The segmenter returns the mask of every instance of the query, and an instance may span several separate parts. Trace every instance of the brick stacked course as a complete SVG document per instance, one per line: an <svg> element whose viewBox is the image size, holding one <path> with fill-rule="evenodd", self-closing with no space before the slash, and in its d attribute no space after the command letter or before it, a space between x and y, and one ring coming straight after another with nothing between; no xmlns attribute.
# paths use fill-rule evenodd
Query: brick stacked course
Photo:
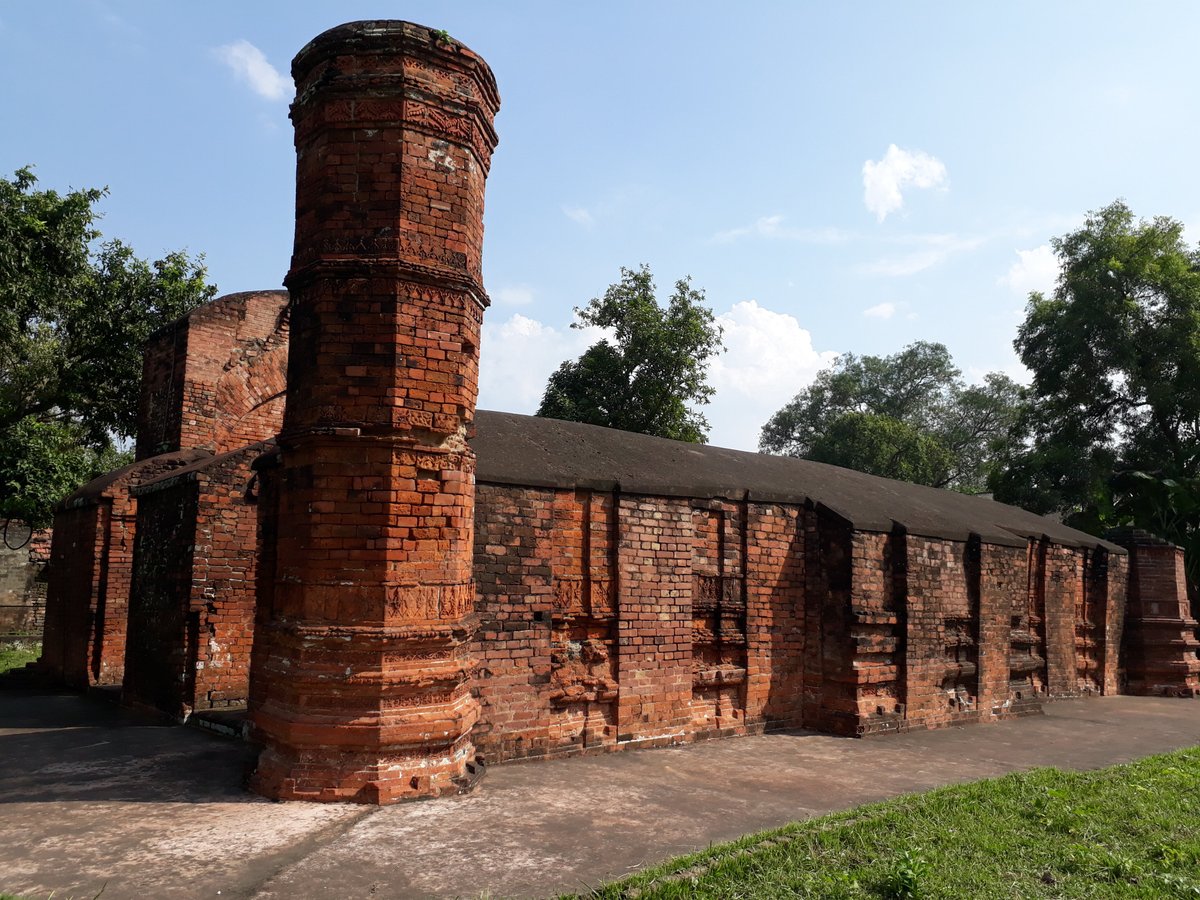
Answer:
<svg viewBox="0 0 1200 900"><path fill-rule="evenodd" d="M142 460L93 481L67 498L57 509L51 544L42 655L33 668L49 679L82 689L95 685L118 685L122 682L136 524L135 503L129 492L143 481L209 456L205 451L187 450Z"/></svg>
<svg viewBox="0 0 1200 900"><path fill-rule="evenodd" d="M128 704L152 707L185 721L193 711L244 705L247 697L255 608L255 547L257 518L246 494L251 482L251 464L268 445L259 443L204 460L135 487L138 521L123 689Z"/></svg>
<svg viewBox="0 0 1200 900"><path fill-rule="evenodd" d="M119 685L123 681L138 506L132 490L166 472L275 436L281 420L288 343L287 294L281 291L258 291L224 296L194 311L150 337L144 352L135 464L90 482L62 503L55 515L58 536L52 541L42 658L34 668L51 679L79 688L95 685ZM156 546L187 541L196 526L175 514L174 530L152 536ZM232 514L250 516L247 524L229 524L235 533L254 532L254 507L234 505ZM239 553L253 555L253 539L241 546ZM180 583L179 597L186 597L191 591ZM167 711L176 712L179 704L172 698Z"/></svg>
<svg viewBox="0 0 1200 900"><path fill-rule="evenodd" d="M904 657L906 620L921 623L921 615L906 616L904 579L909 567L907 535L899 530L891 534L854 532L850 537L851 583L849 613L849 634L851 659L848 666L849 689L854 691L851 713L856 719L852 733L875 734L898 729L905 719L905 680L908 664ZM827 638L836 641L839 636L831 632Z"/></svg>
<svg viewBox="0 0 1200 900"><path fill-rule="evenodd" d="M911 725L934 726L978 718L979 686L979 601L977 581L969 576L968 567L978 553L978 546L959 541L939 540L909 535L907 541L907 587L906 720Z"/></svg>
<svg viewBox="0 0 1200 900"><path fill-rule="evenodd" d="M801 507L778 504L746 503L746 528L743 548L746 570L746 690L745 713L747 726L759 722L776 727L798 727L803 724L805 706L818 688L808 682L805 586L805 531L806 511Z"/></svg>
<svg viewBox="0 0 1200 900"><path fill-rule="evenodd" d="M1140 530L1120 529L1109 534L1107 538L1129 549L1128 590L1129 594L1123 653L1127 693L1144 695L1200 696L1200 662L1198 658L1197 621L1193 616L1188 594L1182 549Z"/></svg>
<svg viewBox="0 0 1200 900"><path fill-rule="evenodd" d="M1093 549L985 544L975 537L961 541L855 530L833 513L806 505L768 504L613 494L609 492L483 484L477 494L475 564L481 625L471 652L480 661L473 682L482 710L475 743L490 760L553 756L687 741L772 727L806 727L857 735L993 720L1039 710L1043 698L1116 691L1115 648L1120 636L1123 558ZM1031 671L1077 663L1076 639L1087 631L1090 662L1060 692L1032 686ZM1053 646L1030 631L1029 597L1031 589L1041 611L1079 625ZM1105 566L1092 563L1088 582L1094 598L1076 610L1073 575L1104 553ZM1030 587L1027 557L1050 557L1055 568Z"/></svg>
<svg viewBox="0 0 1200 900"><path fill-rule="evenodd" d="M138 460L184 448L205 449L217 455L274 436L281 421L285 389L288 342L288 294L284 291L256 291L225 295L156 332L148 342L144 357L142 390L140 394L136 452Z"/></svg>
<svg viewBox="0 0 1200 900"><path fill-rule="evenodd" d="M7 636L22 638L40 636L44 629L46 585L51 537L51 531L47 529L30 532L24 522L13 519L6 524L0 550L0 638Z"/></svg>
<svg viewBox="0 0 1200 900"><path fill-rule="evenodd" d="M293 301L293 348L278 465L261 473L278 481L278 505L261 533L273 545L275 578L255 634L252 721L264 748L251 786L272 797L383 803L456 791L475 766L471 732L479 711L468 684L474 601L472 555L474 458L466 442L476 402L479 336L486 296L480 283L484 181L496 140L491 121L500 104L491 72L480 58L443 35L407 22L356 22L325 32L300 51L292 66L298 94L292 108L297 154L297 217L295 250L287 282Z"/></svg>
<svg viewBox="0 0 1200 900"><path fill-rule="evenodd" d="M1020 627L1021 616L1026 602L1027 570L1026 547L1008 546L973 540L968 542L969 558L974 564L969 571L977 586L979 617L978 681L979 693L977 705L981 721L1013 717L1038 708L1035 701L1025 699L1028 692L1022 673L1014 673L1014 654L1023 659L1029 658L1029 647L1014 645L1014 631Z"/></svg>
<svg viewBox="0 0 1200 900"><path fill-rule="evenodd" d="M804 695L804 566L802 510L792 507L630 495L583 489L545 489L483 484L477 488L475 562L480 627L471 651L479 661L473 683L482 708L475 744L491 760L553 756L675 743L760 729L767 722L780 726L800 725ZM749 515L754 538L742 525Z"/></svg>
<svg viewBox="0 0 1200 900"><path fill-rule="evenodd" d="M1051 696L1075 696L1078 692L1078 662L1076 658L1076 625L1082 605L1083 577L1081 554L1068 548L1044 542L1041 551L1044 557L1043 584L1048 691Z"/></svg>

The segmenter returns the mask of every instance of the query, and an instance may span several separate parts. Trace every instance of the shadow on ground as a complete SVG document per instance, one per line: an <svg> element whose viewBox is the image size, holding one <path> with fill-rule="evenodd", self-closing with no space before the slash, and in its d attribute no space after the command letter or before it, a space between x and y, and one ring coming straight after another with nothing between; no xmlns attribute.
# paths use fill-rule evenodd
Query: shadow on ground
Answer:
<svg viewBox="0 0 1200 900"><path fill-rule="evenodd" d="M1036 767L1096 768L1200 743L1200 704L1190 700L1120 697L1068 700L1047 704L1044 717L859 740L802 732L729 739L681 747L494 767L472 795L382 808L271 802L242 790L242 773L252 754L244 743L190 728L175 727L77 695L0 690L0 890L29 895L130 897L315 898L546 896L592 886L671 857L758 830L914 791Z"/></svg>
<svg viewBox="0 0 1200 900"><path fill-rule="evenodd" d="M169 724L155 718L67 693L25 690L6 690L0 693L0 804L71 801L172 802L242 802L254 799L242 788L246 768L253 764L254 754L250 745Z"/></svg>

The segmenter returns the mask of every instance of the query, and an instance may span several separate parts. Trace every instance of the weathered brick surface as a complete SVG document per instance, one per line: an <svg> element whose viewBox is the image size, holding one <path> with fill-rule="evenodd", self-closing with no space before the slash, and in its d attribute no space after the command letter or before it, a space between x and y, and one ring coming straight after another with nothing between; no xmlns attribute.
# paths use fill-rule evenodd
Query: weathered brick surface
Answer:
<svg viewBox="0 0 1200 900"><path fill-rule="evenodd" d="M620 585L618 596L618 678L622 687L617 704L618 741L653 746L681 741L691 721L691 706L693 697L692 650L693 629L692 510L689 500L622 496L617 500L620 534L617 551Z"/></svg>
<svg viewBox="0 0 1200 900"><path fill-rule="evenodd" d="M1187 589L1182 549L1142 531L1123 529L1110 534L1110 539L1128 548L1128 608L1124 636L1124 666L1128 692L1135 694L1193 696L1200 694L1200 643L1197 639L1197 621L1192 615Z"/></svg>
<svg viewBox="0 0 1200 900"><path fill-rule="evenodd" d="M245 497L251 477L250 465L267 446L259 442L187 467L136 487L138 527L135 550L123 692L127 702L154 707L185 720L193 711L241 705L246 702L254 617L256 506Z"/></svg>
<svg viewBox="0 0 1200 900"><path fill-rule="evenodd" d="M293 345L278 467L263 470L279 500L262 535L274 542L270 616L259 618L255 637L252 721L264 747L251 786L272 797L381 803L454 791L474 767L471 731L479 712L469 684L469 639L475 627L472 558L474 457L466 442L476 403L479 337L486 297L481 285L483 186L496 139L491 123L500 102L490 70L474 53L419 26L397 21L343 25L314 39L292 63L298 96L292 108L297 154L296 239L288 284L293 303Z"/></svg>
<svg viewBox="0 0 1200 900"><path fill-rule="evenodd" d="M50 678L80 689L93 685L116 685L122 682L136 524L135 503L129 492L140 483L209 455L203 451L188 450L143 460L92 481L66 499L56 511L50 555L42 658L35 667Z"/></svg>
<svg viewBox="0 0 1200 900"><path fill-rule="evenodd" d="M925 538L909 535L907 539L907 590L906 717L910 723L931 726L978 718L979 688L979 598L977 568L978 544Z"/></svg>
<svg viewBox="0 0 1200 900"><path fill-rule="evenodd" d="M760 722L777 727L798 727L804 724L804 708L817 690L805 670L808 655L805 550L806 511L799 507L774 504L747 503L743 508L746 516L744 543L739 549L746 559L746 719L748 724Z"/></svg>
<svg viewBox="0 0 1200 900"><path fill-rule="evenodd" d="M491 761L673 743L758 729L768 722L783 726L801 725L804 699L804 519L800 508L620 495L602 491L541 489L482 484L477 488L475 562L480 627L471 649L478 662L472 681L482 709L475 742Z"/></svg>
<svg viewBox="0 0 1200 900"><path fill-rule="evenodd" d="M979 651L980 715L986 721L988 715L1003 718L1038 711L1040 702L1035 681L1044 684L1044 677L1034 674L1044 672L1045 649L1031 630L1029 603L1029 548L980 543L979 548L978 573L980 621L979 631L981 644Z"/></svg>
<svg viewBox="0 0 1200 900"><path fill-rule="evenodd" d="M30 636L37 637L44 631L46 588L51 537L50 529L30 532L23 522L12 520L5 530L4 541L0 543L0 635Z"/></svg>
<svg viewBox="0 0 1200 900"><path fill-rule="evenodd" d="M130 587L132 583L137 511L132 489L169 471L218 453L230 452L273 437L281 423L288 345L287 294L276 290L227 295L200 308L152 336L145 349L136 452L138 459L133 465L95 480L65 500L54 519L62 535L53 541L47 589L43 655L37 667L50 677L76 687L119 684L123 681ZM156 534L154 546L171 547L173 542L190 541L196 525L176 513L172 531ZM253 558L253 520L250 540L238 551ZM190 588L180 582L179 597L190 595Z"/></svg>
<svg viewBox="0 0 1200 900"><path fill-rule="evenodd" d="M288 345L288 294L284 291L258 291L226 295L192 312L152 335L145 348L142 389L140 394L136 453L138 460L184 448L205 449L218 455L274 436L279 429L285 392Z"/></svg>

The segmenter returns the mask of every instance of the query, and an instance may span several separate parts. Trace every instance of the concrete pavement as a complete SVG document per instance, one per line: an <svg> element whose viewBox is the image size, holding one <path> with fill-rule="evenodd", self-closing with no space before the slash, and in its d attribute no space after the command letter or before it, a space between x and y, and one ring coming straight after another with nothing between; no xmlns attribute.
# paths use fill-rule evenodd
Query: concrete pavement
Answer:
<svg viewBox="0 0 1200 900"><path fill-rule="evenodd" d="M1190 700L1120 697L1054 702L1045 715L1000 724L920 732L865 741L810 734L777 734L586 758L495 766L470 796L383 808L270 802L242 792L241 775L249 761L246 745L194 729L167 726L75 695L0 691L0 889L29 896L92 897L104 887L104 897L245 898L536 897L592 886L671 856L798 819L914 791L1046 765L1086 770L1200 743L1200 705Z"/></svg>

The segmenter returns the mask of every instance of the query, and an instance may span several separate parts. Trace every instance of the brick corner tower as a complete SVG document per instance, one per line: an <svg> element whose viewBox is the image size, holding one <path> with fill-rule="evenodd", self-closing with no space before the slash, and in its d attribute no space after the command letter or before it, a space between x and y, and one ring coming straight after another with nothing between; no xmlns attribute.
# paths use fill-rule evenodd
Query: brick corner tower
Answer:
<svg viewBox="0 0 1200 900"><path fill-rule="evenodd" d="M500 103L492 73L482 59L441 32L401 21L363 21L331 28L303 48L292 63L297 93L292 109L297 155L297 211L294 253L287 281L293 304L287 399L277 458L260 462L262 567L250 690L253 731L263 747L250 787L273 798L386 803L459 791L477 772L471 734L479 710L469 688L474 597L472 570L474 458L467 444L477 397L479 335L487 299L481 283L484 184L496 138L492 121Z"/></svg>

